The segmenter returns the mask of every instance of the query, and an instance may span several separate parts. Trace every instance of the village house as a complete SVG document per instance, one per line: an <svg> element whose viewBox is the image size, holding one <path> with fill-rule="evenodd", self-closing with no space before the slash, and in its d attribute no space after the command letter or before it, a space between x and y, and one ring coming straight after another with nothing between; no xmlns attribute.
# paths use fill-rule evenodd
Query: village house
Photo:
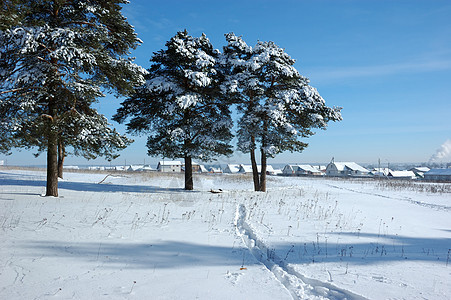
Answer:
<svg viewBox="0 0 451 300"><path fill-rule="evenodd" d="M246 174L252 174L252 165L247 165L241 164L240 166L239 173ZM270 175L274 175L275 173L275 171L271 164L266 166L267 167L266 174ZM257 169L259 174L261 173L261 165L257 165Z"/></svg>
<svg viewBox="0 0 451 300"><path fill-rule="evenodd" d="M376 177L387 177L388 175L392 170L388 168L374 168L370 173Z"/></svg>
<svg viewBox="0 0 451 300"><path fill-rule="evenodd" d="M428 172L430 169L427 167L414 167L416 168L412 168L408 171L410 171L414 172L417 178L424 178L424 173Z"/></svg>
<svg viewBox="0 0 451 300"><path fill-rule="evenodd" d="M238 173L240 170L240 165L238 164L227 164L226 168L222 171L225 173L228 173L233 174Z"/></svg>
<svg viewBox="0 0 451 300"><path fill-rule="evenodd" d="M127 171L132 172L137 172L150 171L154 171L154 169L149 165L129 165L131 166L127 167Z"/></svg>
<svg viewBox="0 0 451 300"><path fill-rule="evenodd" d="M367 177L371 176L369 171L361 166L354 162L332 162L327 165L326 172L327 177L328 176L339 177Z"/></svg>
<svg viewBox="0 0 451 300"><path fill-rule="evenodd" d="M322 175L322 172L313 166L309 165L286 165L282 171L284 176L285 175L304 176L308 175L313 176L318 176Z"/></svg>
<svg viewBox="0 0 451 300"><path fill-rule="evenodd" d="M436 181L440 181L451 182L451 169L449 168L445 169L432 169L424 174L424 179L427 180Z"/></svg>
<svg viewBox="0 0 451 300"><path fill-rule="evenodd" d="M405 170L406 171L391 171L387 176L387 178L393 179L406 180L416 179L416 176L414 172Z"/></svg>
<svg viewBox="0 0 451 300"><path fill-rule="evenodd" d="M194 162L192 162L192 171L195 173L208 173L208 171L205 167L204 165ZM182 171L186 170L185 169L185 164L182 164Z"/></svg>
<svg viewBox="0 0 451 300"><path fill-rule="evenodd" d="M160 161L157 166L157 170L161 172L181 172L182 170L182 163L179 161Z"/></svg>
<svg viewBox="0 0 451 300"><path fill-rule="evenodd" d="M209 173L220 174L224 172L222 171L221 168L210 167L209 172Z"/></svg>
<svg viewBox="0 0 451 300"><path fill-rule="evenodd" d="M296 172L298 168L298 165L286 165L282 170L283 175L289 176L290 175L294 175L292 176L296 175Z"/></svg>

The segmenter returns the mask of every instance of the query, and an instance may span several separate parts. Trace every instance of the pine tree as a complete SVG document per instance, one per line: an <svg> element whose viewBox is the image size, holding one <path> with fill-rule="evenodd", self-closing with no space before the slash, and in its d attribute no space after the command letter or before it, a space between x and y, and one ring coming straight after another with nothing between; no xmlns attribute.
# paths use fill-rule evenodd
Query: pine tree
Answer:
<svg viewBox="0 0 451 300"><path fill-rule="evenodd" d="M156 52L150 60L152 64L146 76L146 84L136 89L136 93L121 104L120 108L113 118L120 123L130 118L127 124L128 131L132 133L148 133L147 147L149 155L173 158L185 158L185 190L193 190L192 159L198 159L204 161L209 161L220 155L228 155L232 153L229 143L232 137L230 130L232 126L229 104L224 97L219 87L223 79L223 75L218 65L220 58L220 52L214 49L205 34L197 38L190 36L186 30L178 33L166 43L166 49Z"/></svg>
<svg viewBox="0 0 451 300"><path fill-rule="evenodd" d="M328 121L337 121L341 120L340 108L330 108L326 106L324 101L315 88L311 87L308 79L300 75L293 66L295 62L284 50L272 42L258 42L254 48L247 45L241 37L230 33L225 35L228 45L224 47L225 58L223 64L228 67L229 73L223 85L223 89L227 92L237 105L241 116L238 123L238 149L244 153L250 153L253 172L254 186L255 191L266 191L266 173L267 159L285 151L302 151L308 144L303 140L315 133L311 130L315 128L326 129ZM261 171L258 175L255 151L260 150L261 162Z"/></svg>
<svg viewBox="0 0 451 300"><path fill-rule="evenodd" d="M113 156L115 151L125 147L130 141L110 127L106 119L90 106L103 96L102 90L112 90L118 95L130 95L134 86L142 84L145 70L134 64L132 59L128 57L130 49L134 49L140 42L131 26L121 14L122 5L129 1L123 0L95 1L69 1L57 0L51 1L41 0L35 1L9 0L2 6L1 19L10 20L0 29L0 90L1 134L6 133L1 140L0 150L6 152L12 147L37 148L39 152L47 151L47 196L58 196L58 145L64 158L66 147L72 147L75 154L80 154L86 157L94 157L98 155ZM15 16L11 17L9 12L14 12Z"/></svg>

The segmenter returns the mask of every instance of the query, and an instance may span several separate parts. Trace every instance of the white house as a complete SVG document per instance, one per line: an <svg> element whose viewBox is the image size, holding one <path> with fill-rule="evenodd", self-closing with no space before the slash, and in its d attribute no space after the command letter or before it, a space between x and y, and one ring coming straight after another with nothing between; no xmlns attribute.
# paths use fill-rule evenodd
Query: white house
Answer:
<svg viewBox="0 0 451 300"><path fill-rule="evenodd" d="M221 168L210 167L209 172L210 173L223 173L223 170L222 172Z"/></svg>
<svg viewBox="0 0 451 300"><path fill-rule="evenodd" d="M155 171L155 169L154 169L149 165L145 165L142 167L142 171Z"/></svg>
<svg viewBox="0 0 451 300"><path fill-rule="evenodd" d="M226 173L230 173L234 174L239 172L240 170L240 165L238 164L228 164L224 170L223 172Z"/></svg>
<svg viewBox="0 0 451 300"><path fill-rule="evenodd" d="M200 171L198 172L205 173L209 173L209 172L206 167L202 164L200 164L199 167Z"/></svg>
<svg viewBox="0 0 451 300"><path fill-rule="evenodd" d="M252 165L247 165L241 164L240 166L239 173L242 173L247 174L252 173ZM261 168L261 166L259 165L257 165L257 169L260 174Z"/></svg>
<svg viewBox="0 0 451 300"><path fill-rule="evenodd" d="M416 177L415 173L412 171L391 171L388 175L387 177L392 179L396 179L405 180L415 179Z"/></svg>
<svg viewBox="0 0 451 300"><path fill-rule="evenodd" d="M293 175L302 176L309 175L313 175L317 176L322 175L322 172L313 166L309 165L286 165L283 170L283 174L286 175Z"/></svg>
<svg viewBox="0 0 451 300"><path fill-rule="evenodd" d="M239 173L247 174L251 174L253 172L252 169L252 165L247 165L241 164L240 166ZM271 166L273 165L267 165L266 174L268 174L273 175L275 172L273 167ZM258 173L261 173L261 165L257 165L257 169Z"/></svg>
<svg viewBox="0 0 451 300"><path fill-rule="evenodd" d="M182 170L182 163L179 161L160 161L157 166L157 170L161 172L181 172Z"/></svg>
<svg viewBox="0 0 451 300"><path fill-rule="evenodd" d="M274 171L268 174L270 175L279 176L277 175L282 175L283 173L281 169L274 169Z"/></svg>
<svg viewBox="0 0 451 300"><path fill-rule="evenodd" d="M144 166L142 165L132 165L128 166L126 170L130 172L133 172L142 171Z"/></svg>
<svg viewBox="0 0 451 300"><path fill-rule="evenodd" d="M365 177L370 176L370 172L366 169L354 162L332 162L327 165L326 172L326 176L351 177Z"/></svg>
<svg viewBox="0 0 451 300"><path fill-rule="evenodd" d="M388 176L389 173L393 171L392 170L388 168L374 168L371 172L374 176L379 177L384 177Z"/></svg>
<svg viewBox="0 0 451 300"><path fill-rule="evenodd" d="M316 168L310 165L299 165L298 168L297 173L295 174L300 175L312 175L317 176L322 175L321 171L320 171Z"/></svg>
<svg viewBox="0 0 451 300"><path fill-rule="evenodd" d="M408 171L410 171L414 172L417 177L420 178L424 178L424 172L425 174L427 172L431 170L427 167L414 167L416 168L412 168Z"/></svg>
<svg viewBox="0 0 451 300"><path fill-rule="evenodd" d="M296 175L296 172L299 166L297 165L286 165L282 170L283 175Z"/></svg>

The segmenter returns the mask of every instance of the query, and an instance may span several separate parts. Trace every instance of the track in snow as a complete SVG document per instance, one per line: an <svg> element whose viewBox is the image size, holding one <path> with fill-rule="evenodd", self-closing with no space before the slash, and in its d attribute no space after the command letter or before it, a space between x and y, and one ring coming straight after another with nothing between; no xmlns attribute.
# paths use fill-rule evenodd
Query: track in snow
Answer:
<svg viewBox="0 0 451 300"><path fill-rule="evenodd" d="M343 289L334 286L328 283L313 279L307 278L298 272L292 267L281 259L260 240L246 221L247 217L246 207L242 204L237 207L235 219L235 224L237 233L255 258L264 265L275 276L277 280L281 282L290 293L293 299L313 299L362 300L366 298Z"/></svg>

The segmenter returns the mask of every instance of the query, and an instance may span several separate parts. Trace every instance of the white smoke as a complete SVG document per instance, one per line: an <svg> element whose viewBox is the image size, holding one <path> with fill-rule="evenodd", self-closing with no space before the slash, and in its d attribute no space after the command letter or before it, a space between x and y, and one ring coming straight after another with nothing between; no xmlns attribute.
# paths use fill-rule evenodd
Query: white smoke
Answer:
<svg viewBox="0 0 451 300"><path fill-rule="evenodd" d="M433 162L439 160L450 158L451 158L451 140L449 139L447 140L446 140L436 152L434 155L432 155L429 161L429 162Z"/></svg>

